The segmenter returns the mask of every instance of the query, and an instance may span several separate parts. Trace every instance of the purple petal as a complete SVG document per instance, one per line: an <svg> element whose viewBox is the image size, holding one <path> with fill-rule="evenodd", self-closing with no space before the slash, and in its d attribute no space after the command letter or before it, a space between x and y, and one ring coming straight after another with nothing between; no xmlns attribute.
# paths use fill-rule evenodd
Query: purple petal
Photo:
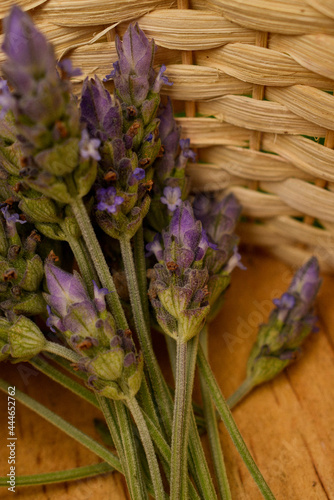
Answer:
<svg viewBox="0 0 334 500"><path fill-rule="evenodd" d="M74 275L66 272L56 266L49 261L45 265L45 272L48 289L50 294L48 302L58 312L63 313L69 305L77 302L81 302L88 299L88 294L78 274Z"/></svg>
<svg viewBox="0 0 334 500"><path fill-rule="evenodd" d="M97 309L100 313L106 309L105 297L109 292L107 288L101 288L99 289L95 281L93 279L94 293L94 302Z"/></svg>
<svg viewBox="0 0 334 500"><path fill-rule="evenodd" d="M97 161L101 159L98 149L101 143L102 142L98 139L90 139L87 129L83 129L80 142L79 143L80 153L82 158L86 159L91 158Z"/></svg>
<svg viewBox="0 0 334 500"><path fill-rule="evenodd" d="M157 93L159 93L163 85L173 86L173 82L170 82L167 77L163 74L166 70L166 66L164 65L162 65L157 76L153 86L152 88L152 92Z"/></svg>
<svg viewBox="0 0 334 500"><path fill-rule="evenodd" d="M152 242L146 244L146 248L147 252L146 256L150 256L154 254L158 262L163 260L163 249L161 243L161 238L159 234L155 234L154 238Z"/></svg>
<svg viewBox="0 0 334 500"><path fill-rule="evenodd" d="M79 76L83 74L81 70L81 69L73 67L71 59L67 58L59 62L58 65L62 72L64 72L68 78Z"/></svg>

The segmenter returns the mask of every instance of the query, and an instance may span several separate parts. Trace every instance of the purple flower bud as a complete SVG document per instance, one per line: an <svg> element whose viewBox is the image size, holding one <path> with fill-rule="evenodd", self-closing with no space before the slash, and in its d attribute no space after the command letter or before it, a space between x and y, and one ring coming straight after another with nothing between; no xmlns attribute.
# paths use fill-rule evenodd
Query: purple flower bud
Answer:
<svg viewBox="0 0 334 500"><path fill-rule="evenodd" d="M284 293L281 297L282 298L274 299L273 301L274 305L278 308L278 315L277 313L278 320L283 322L286 318L290 310L295 306L296 302L296 300L294 296L288 293Z"/></svg>
<svg viewBox="0 0 334 500"><path fill-rule="evenodd" d="M190 159L194 162L195 162L196 158L196 153L190 149L190 139L181 139L180 141L180 145L182 152L182 154L185 158Z"/></svg>
<svg viewBox="0 0 334 500"><path fill-rule="evenodd" d="M121 137L122 131L122 119L119 105L117 103L114 105L110 94L104 87L98 77L95 76L95 80L86 78L83 85L81 103L80 102L81 112L81 121L86 123L88 131L91 137L97 138L103 141L116 137Z"/></svg>
<svg viewBox="0 0 334 500"><path fill-rule="evenodd" d="M209 193L207 194L198 194L193 203L194 215L201 221L207 232L210 241L214 243L217 251L214 255L210 255L210 259L206 262L210 274L220 272L224 267L224 271L231 272L233 268L237 265L242 268L239 256L236 252L236 245L238 238L234 233L235 227L241 211L241 206L233 194L230 194L218 202L213 195Z"/></svg>
<svg viewBox="0 0 334 500"><path fill-rule="evenodd" d="M145 100L154 78L153 59L155 50L154 41L149 42L145 35L137 25L130 25L121 42L117 35L115 42L119 59L118 63L113 65L114 69L106 78L113 78L117 92L120 97L126 104L138 106Z"/></svg>
<svg viewBox="0 0 334 500"><path fill-rule="evenodd" d="M317 318L312 314L315 297L320 285L319 270L317 259L313 257L297 271L289 288L280 298L273 301L276 307L271 313L268 323L260 327L257 339L250 354L247 367L247 376L255 385L271 379L286 367L289 363L295 359L305 338L312 332L316 330L315 325Z"/></svg>
<svg viewBox="0 0 334 500"><path fill-rule="evenodd" d="M124 362L123 360L124 367L129 367L134 364L136 363L136 357L135 353L131 352L127 354L126 355L124 358Z"/></svg>
<svg viewBox="0 0 334 500"><path fill-rule="evenodd" d="M308 262L297 271L289 288L289 293L298 293L302 301L307 303L311 303L314 299L316 295L320 285L319 274L319 265L317 259L313 256Z"/></svg>
<svg viewBox="0 0 334 500"><path fill-rule="evenodd" d="M47 307L48 317L46 321L46 326L48 326L52 332L56 332L56 329L63 331L63 327L61 319L57 316L52 313L51 308L48 304Z"/></svg>
<svg viewBox="0 0 334 500"><path fill-rule="evenodd" d="M7 55L8 59L2 66L3 71L11 85L21 94L27 93L31 91L35 81L45 78L47 74L54 80L57 75L55 67L55 61L53 49L41 32L37 30L29 16L18 7L14 6L10 12L9 16L4 19L3 27L5 35L2 47L3 52Z"/></svg>
<svg viewBox="0 0 334 500"><path fill-rule="evenodd" d="M49 294L44 294L46 301L57 314L62 317L66 315L68 307L72 304L82 302L89 299L87 292L78 274L71 274L64 271L53 264L49 260L45 265L45 273Z"/></svg>
<svg viewBox="0 0 334 500"><path fill-rule="evenodd" d="M97 209L101 211L106 211L109 213L114 214L118 211L118 206L124 202L124 198L116 195L116 188L112 186L107 188L99 188L97 191L97 201L98 199Z"/></svg>
<svg viewBox="0 0 334 500"><path fill-rule="evenodd" d="M144 179L145 179L145 170L141 168L137 167L132 173L129 178L128 184L131 186L135 184Z"/></svg>
<svg viewBox="0 0 334 500"><path fill-rule="evenodd" d="M189 202L184 202L178 207L177 207L171 220L168 233L165 235L168 237L163 239L167 242L169 238L173 238L179 246L190 250L195 253L202 238L202 227L200 221L196 221L191 206Z"/></svg>
<svg viewBox="0 0 334 500"><path fill-rule="evenodd" d="M103 288L99 289L95 281L93 279L94 291L94 302L97 310L100 312L104 311L106 309L105 296L109 293L110 293L107 288Z"/></svg>
<svg viewBox="0 0 334 500"><path fill-rule="evenodd" d="M146 257L150 256L154 254L158 262L163 260L163 248L161 242L161 238L159 234L155 234L154 238L152 242L146 244L146 248L147 252Z"/></svg>
<svg viewBox="0 0 334 500"><path fill-rule="evenodd" d="M159 239L156 237L153 242L146 247L150 252L155 253L159 261L171 262L175 262L180 272L191 266L193 262L203 260L206 251L209 245L205 232L202 228L201 222L196 220L189 202L182 202L175 210L168 229L162 233L164 248L162 256L161 253Z"/></svg>
<svg viewBox="0 0 334 500"><path fill-rule="evenodd" d="M98 139L90 139L87 129L83 129L80 142L79 143L80 153L82 158L85 159L91 158L97 161L101 159L98 149L101 143L102 142Z"/></svg>
<svg viewBox="0 0 334 500"><path fill-rule="evenodd" d="M71 59L66 58L59 62L57 65L60 69L66 76L68 78L79 76L83 74L80 68L73 68L72 62Z"/></svg>
<svg viewBox="0 0 334 500"><path fill-rule="evenodd" d="M163 191L163 196L159 199L162 203L167 205L169 210L172 212L174 212L178 206L182 205L181 194L181 189L178 187L172 188L174 187L165 187Z"/></svg>
<svg viewBox="0 0 334 500"><path fill-rule="evenodd" d="M137 76L147 76L152 66L155 49L155 45L153 40L150 42L147 38L144 33L139 27L138 22L135 25L131 24L124 35L122 43L118 36L116 39L116 47L119 58L119 69L122 74L133 74Z"/></svg>
<svg viewBox="0 0 334 500"><path fill-rule="evenodd" d="M104 77L103 82L106 82L115 78L117 74L118 73L120 72L119 61L117 61L113 63L113 69L109 74Z"/></svg>
<svg viewBox="0 0 334 500"><path fill-rule="evenodd" d="M170 82L166 76L162 74L166 71L166 66L164 65L162 65L157 76L153 86L151 90L155 93L159 93L163 85L173 86L173 82Z"/></svg>

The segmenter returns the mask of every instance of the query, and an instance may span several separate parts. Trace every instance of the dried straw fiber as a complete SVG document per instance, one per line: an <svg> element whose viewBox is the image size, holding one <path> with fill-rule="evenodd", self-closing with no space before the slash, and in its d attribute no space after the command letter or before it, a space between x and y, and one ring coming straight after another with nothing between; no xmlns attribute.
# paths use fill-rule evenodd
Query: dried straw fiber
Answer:
<svg viewBox="0 0 334 500"><path fill-rule="evenodd" d="M246 242L262 246L294 265L314 252L319 256L323 269L334 271L333 243L334 231L334 2L330 0L175 0L112 0L97 2L93 0L19 0L19 4L31 14L35 21L55 45L57 57L71 57L74 65L83 68L84 77L96 74L101 77L108 73L116 56L114 39L116 34L122 35L130 22L137 21L149 38L154 38L158 46L156 65L167 64L167 75L175 84L162 90L174 100L183 137L189 137L198 154L198 163L189 165L189 174L193 180L194 189L214 190L227 189L234 192L243 204L245 220L240 226L240 233ZM3 0L0 7L0 17L4 17L13 1ZM82 78L76 78L74 88L77 93Z"/></svg>

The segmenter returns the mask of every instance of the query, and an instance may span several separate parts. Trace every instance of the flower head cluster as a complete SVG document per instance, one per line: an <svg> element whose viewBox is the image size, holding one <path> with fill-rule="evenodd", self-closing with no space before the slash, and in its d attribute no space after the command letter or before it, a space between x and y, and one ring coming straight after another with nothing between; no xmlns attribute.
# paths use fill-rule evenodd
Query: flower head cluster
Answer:
<svg viewBox="0 0 334 500"><path fill-rule="evenodd" d="M171 84L163 74L166 68L162 66L157 76L153 68L154 55L156 48L153 40L149 41L137 24L134 25L130 25L129 29L125 34L122 42L117 35L115 42L119 60L114 65L113 71L105 78L114 80L117 93L122 101L128 105L140 106L147 98L149 91L158 94L163 84Z"/></svg>
<svg viewBox="0 0 334 500"><path fill-rule="evenodd" d="M174 211L188 195L189 187L189 182L186 176L185 171L188 159L194 160L196 154L189 148L190 144L189 139L180 139L180 129L177 125L173 115L172 103L169 99L166 105L159 108L158 116L160 121L159 130L163 153L156 160L154 164L154 170L151 209L148 215L147 220L149 226L156 231L160 231L161 227L168 226Z"/></svg>
<svg viewBox="0 0 334 500"><path fill-rule="evenodd" d="M208 273L203 264L206 252L210 244L200 221L196 221L189 202L184 202L175 210L168 230L162 232L162 242L157 235L152 243L147 244L147 250L155 255L159 263L155 265L150 285L149 295L159 323L166 333L174 338L181 337L185 342L198 333L209 311L207 299L208 292L207 287Z"/></svg>
<svg viewBox="0 0 334 500"><path fill-rule="evenodd" d="M205 264L208 268L209 276L208 286L210 294L209 301L212 308L210 312L210 320L216 315L220 308L223 298L223 294L230 281L230 275L232 271L236 266L244 268L240 261L241 257L237 250L237 246L239 239L235 233L235 227L241 212L241 206L233 194L229 194L220 201L216 201L214 194L198 194L195 198L193 204L194 214L202 223L206 230L209 240L212 244L206 253Z"/></svg>
<svg viewBox="0 0 334 500"><path fill-rule="evenodd" d="M21 225L26 223L22 216L15 212L6 205L1 210L2 217L0 220L0 307L2 311L10 313L31 315L45 312L45 304L41 292L41 283L44 275L42 259L36 253L36 248L40 238L36 231L32 231L27 237L20 236L17 230L17 224Z"/></svg>
<svg viewBox="0 0 334 500"><path fill-rule="evenodd" d="M116 330L113 316L106 310L105 296L109 291L104 288L100 289L94 282L94 297L92 301L79 275L75 273L71 274L60 269L50 262L46 262L45 271L49 294L43 294L48 305L49 317L47 323L49 327L62 333L72 349L82 355L78 368L86 372L89 376L87 384L103 395L115 399L121 399L134 396L140 386L142 374L142 356L137 354L130 331Z"/></svg>
<svg viewBox="0 0 334 500"><path fill-rule="evenodd" d="M286 367L290 362L294 360L304 339L314 330L317 319L313 312L315 298L321 283L319 276L319 266L316 258L312 257L308 262L297 271L288 290L280 298L273 300L275 307L270 316L268 323L260 326L258 336L250 355L247 366L247 377L256 385L271 379Z"/></svg>
<svg viewBox="0 0 334 500"><path fill-rule="evenodd" d="M65 182L63 176L75 172L74 179L81 178L76 184L77 191L82 197L89 190L94 180L94 174L87 176L87 172L94 172L94 162L97 158L96 144L89 142L81 131L78 106L71 94L69 77L78 74L69 61L64 61L58 65L61 75L57 72L55 55L52 47L45 37L34 25L30 17L15 5L4 22L4 40L2 48L7 57L2 66L2 71L14 92L10 93L2 81L0 103L3 112L12 111L18 136L22 146L22 167L19 173L30 186L63 203L68 203L72 199Z"/></svg>
<svg viewBox="0 0 334 500"><path fill-rule="evenodd" d="M152 167L161 150L161 142L159 136L159 120L156 116L160 98L158 93L162 84L167 83L162 71L156 76L153 66L154 51L154 41L149 41L137 25L130 25L121 42L117 37L116 44L119 59L114 65L114 70L109 76L114 79L116 96L111 96L97 77L85 81L81 101L81 121L87 128L91 140L101 140L98 152L101 156L99 164L101 168L97 181L98 188L97 221L105 232L115 238L119 238L123 234L133 235L137 230L148 210L150 203L150 198L146 192L152 188ZM88 149L94 157L94 145L90 143Z"/></svg>

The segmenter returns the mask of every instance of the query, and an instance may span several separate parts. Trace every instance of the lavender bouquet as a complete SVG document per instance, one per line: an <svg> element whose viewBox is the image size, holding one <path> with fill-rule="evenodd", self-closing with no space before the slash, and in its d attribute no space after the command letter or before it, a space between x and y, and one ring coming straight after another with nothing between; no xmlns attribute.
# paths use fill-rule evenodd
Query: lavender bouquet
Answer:
<svg viewBox="0 0 334 500"><path fill-rule="evenodd" d="M105 462L84 469L87 476L117 470L124 474L131 499L142 500L150 495L159 500L231 498L218 432L216 409L265 499L274 497L247 448L216 382L207 360L208 324L219 311L234 268L242 267L235 228L242 208L232 193L220 199L211 194L191 195L186 169L187 161L196 159L189 140L182 139L174 118L171 102L161 103L160 92L163 85L170 85L163 65L157 73L154 67L155 46L136 25L130 25L122 40L116 37L117 60L104 82L112 81L114 86L112 95L98 77L85 80L79 101L72 94L70 78L81 74L67 59L57 64L52 47L21 9L14 6L3 24L5 34L2 49L7 58L2 67L4 79L0 80L0 185L1 207L0 230L0 359L4 362L27 362L100 409L105 417L105 433L112 442L115 452L88 437L25 394L17 393L16 398L72 436L91 450ZM313 258L297 272L289 289L276 303L267 325L262 325L248 362L246 380L229 402L232 407L255 386L272 378L293 361L303 340L316 326L312 309L320 281L317 260ZM201 444L191 396L196 363L199 368L206 430L209 436L218 490L214 485ZM175 379L175 392L167 385L152 347L150 324L165 335ZM30 477L30 484L42 484L43 473ZM8 383L0 380L0 388L7 391ZM79 478L75 470L65 480ZM8 486L6 478L2 478L1 486ZM65 476L58 472L56 481Z"/></svg>

